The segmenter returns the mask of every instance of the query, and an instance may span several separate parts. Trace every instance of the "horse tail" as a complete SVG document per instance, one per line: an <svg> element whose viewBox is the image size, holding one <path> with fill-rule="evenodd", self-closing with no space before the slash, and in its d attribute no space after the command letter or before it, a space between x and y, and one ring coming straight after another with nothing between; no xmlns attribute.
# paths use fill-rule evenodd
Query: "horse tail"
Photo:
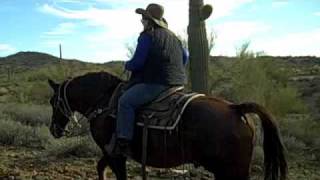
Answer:
<svg viewBox="0 0 320 180"><path fill-rule="evenodd" d="M250 113L254 113L258 115L262 123L264 141L263 139L264 158L265 180L278 180L279 176L281 180L285 180L287 176L287 172L288 170L286 158L284 152L284 146L281 140L279 130L277 124L271 115L264 107L258 104L254 103L246 102L248 103L244 103L236 105L230 105L241 111L242 114Z"/></svg>

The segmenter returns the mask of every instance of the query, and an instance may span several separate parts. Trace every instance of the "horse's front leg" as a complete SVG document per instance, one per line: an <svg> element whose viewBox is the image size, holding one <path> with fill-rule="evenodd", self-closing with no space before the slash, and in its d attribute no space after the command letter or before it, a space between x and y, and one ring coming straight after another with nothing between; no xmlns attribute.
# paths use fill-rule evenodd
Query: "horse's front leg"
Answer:
<svg viewBox="0 0 320 180"><path fill-rule="evenodd" d="M106 156L104 156L98 161L97 165L98 179L101 180L107 180L105 171L108 164L108 160Z"/></svg>
<svg viewBox="0 0 320 180"><path fill-rule="evenodd" d="M118 180L125 180L127 179L126 164L126 158L122 157L113 158L107 155L105 155L98 161L97 165L98 177L99 180L107 180L106 174L105 171L108 164L115 175L117 179Z"/></svg>
<svg viewBox="0 0 320 180"><path fill-rule="evenodd" d="M115 175L117 180L127 180L127 176L126 163L126 158L124 157L112 157L108 156L108 162L111 169Z"/></svg>

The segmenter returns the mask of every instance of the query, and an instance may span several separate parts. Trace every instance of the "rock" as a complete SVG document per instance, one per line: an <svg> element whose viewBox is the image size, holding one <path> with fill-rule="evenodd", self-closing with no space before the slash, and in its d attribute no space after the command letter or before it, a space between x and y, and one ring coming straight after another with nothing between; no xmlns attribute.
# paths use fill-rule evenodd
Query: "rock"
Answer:
<svg viewBox="0 0 320 180"><path fill-rule="evenodd" d="M177 169L171 169L171 171L177 174L184 174L188 173L188 170L181 169L183 170Z"/></svg>
<svg viewBox="0 0 320 180"><path fill-rule="evenodd" d="M21 176L17 176L16 175L15 180L23 180L25 179Z"/></svg>
<svg viewBox="0 0 320 180"><path fill-rule="evenodd" d="M34 171L33 169L32 174L34 176L38 175L38 173L35 169Z"/></svg>
<svg viewBox="0 0 320 180"><path fill-rule="evenodd" d="M1 87L0 88L0 96L1 96L5 95L9 93L9 90L7 88Z"/></svg>
<svg viewBox="0 0 320 180"><path fill-rule="evenodd" d="M39 175L35 176L31 179L36 180L48 180L49 178L45 176Z"/></svg>

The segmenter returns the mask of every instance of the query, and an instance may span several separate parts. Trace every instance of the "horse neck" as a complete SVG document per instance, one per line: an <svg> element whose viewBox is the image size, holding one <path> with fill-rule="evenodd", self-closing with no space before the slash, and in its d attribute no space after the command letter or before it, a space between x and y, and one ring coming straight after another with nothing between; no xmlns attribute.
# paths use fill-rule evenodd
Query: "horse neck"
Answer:
<svg viewBox="0 0 320 180"><path fill-rule="evenodd" d="M78 111L80 113L85 116L87 116L93 111L99 108L103 108L107 106L112 95L117 86L123 81L119 79L113 79L113 81L107 82L108 81L104 82L99 81L93 86L87 87L89 86L84 86L80 83L75 82L72 86L71 95L72 93L73 98L71 98L72 100L72 108L74 111ZM104 84L108 84L105 87Z"/></svg>

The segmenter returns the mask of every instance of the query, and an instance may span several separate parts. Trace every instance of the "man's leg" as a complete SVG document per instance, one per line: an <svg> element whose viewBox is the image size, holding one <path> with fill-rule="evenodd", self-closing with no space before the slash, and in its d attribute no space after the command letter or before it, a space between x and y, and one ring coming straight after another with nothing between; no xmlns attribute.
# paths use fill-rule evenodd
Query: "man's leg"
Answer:
<svg viewBox="0 0 320 180"><path fill-rule="evenodd" d="M134 85L130 88L120 97L118 105L116 135L113 136L112 141L106 148L107 152L112 156L117 156L122 154L126 155L130 154L130 143L132 139L134 130L135 114L135 110L145 104L152 101L154 99L162 92L169 87L161 85L153 84L146 84L140 83Z"/></svg>
<svg viewBox="0 0 320 180"><path fill-rule="evenodd" d="M145 104L152 101L154 99L162 92L168 88L169 87L157 84L148 84L140 83L135 85L130 88L120 97L118 106L117 127L116 131L117 133L117 137L123 139L125 139L129 141L132 139L134 130L135 114L135 110Z"/></svg>

